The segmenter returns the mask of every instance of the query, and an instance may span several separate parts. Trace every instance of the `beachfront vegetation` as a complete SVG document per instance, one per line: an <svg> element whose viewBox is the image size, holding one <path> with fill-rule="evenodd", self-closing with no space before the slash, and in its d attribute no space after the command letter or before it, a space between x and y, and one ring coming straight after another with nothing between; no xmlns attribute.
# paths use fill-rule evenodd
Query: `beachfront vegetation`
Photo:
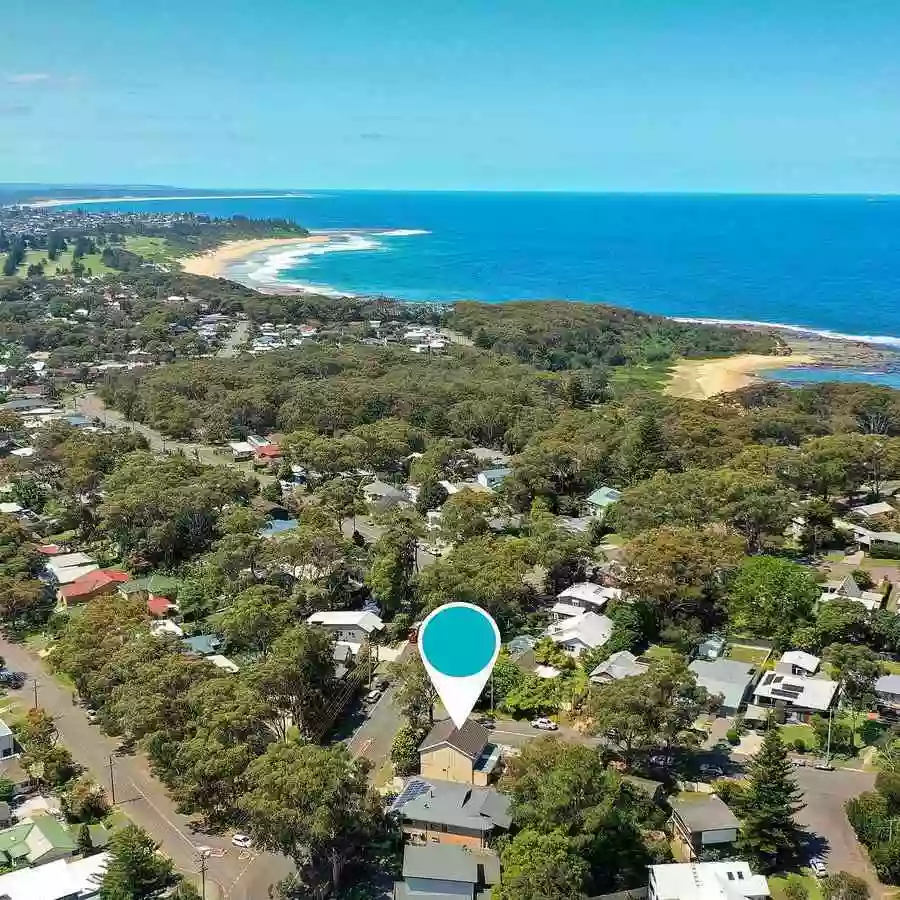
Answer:
<svg viewBox="0 0 900 900"><path fill-rule="evenodd" d="M769 333L689 323L637 313L614 306L556 301L491 304L461 302L454 305L448 324L473 339L476 346L510 356L539 368L553 371L635 363L657 363L678 356L714 356L743 351L769 353L781 346L781 340Z"/></svg>

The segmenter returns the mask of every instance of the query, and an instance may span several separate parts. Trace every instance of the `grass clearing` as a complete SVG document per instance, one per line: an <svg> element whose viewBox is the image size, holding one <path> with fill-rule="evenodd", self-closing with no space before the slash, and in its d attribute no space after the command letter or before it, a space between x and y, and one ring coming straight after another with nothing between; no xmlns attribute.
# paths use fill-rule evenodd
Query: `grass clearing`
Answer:
<svg viewBox="0 0 900 900"><path fill-rule="evenodd" d="M70 271L73 261L73 250L70 249L60 254L56 260L50 260L47 251L30 249L26 251L25 257L17 271L17 276L24 277L30 265L44 264L44 273L46 277L54 277L65 271ZM90 270L92 275L103 275L116 271L105 265L100 254L90 254L85 256L80 260L86 271ZM6 254L0 254L0 271L5 261Z"/></svg>
<svg viewBox="0 0 900 900"><path fill-rule="evenodd" d="M817 879L812 875L808 869L804 869L799 873L782 874L775 876L769 876L768 881L773 900L788 900L787 888L789 883L800 883L805 889L809 900L822 900L822 894L820 885Z"/></svg>
<svg viewBox="0 0 900 900"><path fill-rule="evenodd" d="M671 361L651 364L616 366L611 370L610 381L610 386L616 396L633 391L648 390L661 392L667 384L675 366Z"/></svg>
<svg viewBox="0 0 900 900"><path fill-rule="evenodd" d="M756 666L760 666L765 661L769 654L769 651L761 648L737 644L728 646L727 657L734 660L747 663Z"/></svg>
<svg viewBox="0 0 900 900"><path fill-rule="evenodd" d="M814 731L809 725L793 724L780 726L780 731L783 741L790 746L796 740L802 740L808 749L814 749L818 747L818 741Z"/></svg>
<svg viewBox="0 0 900 900"><path fill-rule="evenodd" d="M181 255L172 249L165 238L144 236L125 236L124 249L141 256L150 261L163 263L169 262Z"/></svg>

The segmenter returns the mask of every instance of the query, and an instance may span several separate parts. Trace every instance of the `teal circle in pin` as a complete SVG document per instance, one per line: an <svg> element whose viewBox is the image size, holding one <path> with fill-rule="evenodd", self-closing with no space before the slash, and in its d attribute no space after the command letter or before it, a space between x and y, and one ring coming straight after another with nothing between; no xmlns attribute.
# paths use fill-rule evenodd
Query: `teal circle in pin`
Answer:
<svg viewBox="0 0 900 900"><path fill-rule="evenodd" d="M419 638L421 652L431 666L444 675L452 677L464 677L474 675L492 664L498 644L498 635L495 624L488 614L479 608L466 605L449 605L438 610L426 622Z"/></svg>

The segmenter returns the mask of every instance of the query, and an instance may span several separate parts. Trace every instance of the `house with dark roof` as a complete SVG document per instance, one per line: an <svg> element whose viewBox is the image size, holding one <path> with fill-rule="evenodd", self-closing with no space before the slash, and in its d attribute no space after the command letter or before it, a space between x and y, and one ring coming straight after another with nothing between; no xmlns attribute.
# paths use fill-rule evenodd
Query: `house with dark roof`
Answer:
<svg viewBox="0 0 900 900"><path fill-rule="evenodd" d="M733 843L737 838L740 825L735 815L719 797L713 794L700 796L695 794L687 794L672 798L669 802L672 810L671 824L674 842L681 850L683 855L688 861L696 859L703 850L713 846Z"/></svg>
<svg viewBox="0 0 900 900"><path fill-rule="evenodd" d="M477 849L485 848L489 839L510 828L509 797L492 787L481 787L449 781L430 780L414 777L408 781L391 810L399 816L402 830L407 840L414 844L447 843Z"/></svg>
<svg viewBox="0 0 900 900"><path fill-rule="evenodd" d="M483 786L488 784L500 760L500 749L489 742L489 733L484 727L469 720L459 730L449 718L436 723L419 747L420 771L425 781L440 780Z"/></svg>
<svg viewBox="0 0 900 900"><path fill-rule="evenodd" d="M489 851L472 852L464 848L446 844L423 846L407 845L404 849L402 875L404 880L394 883L394 900L479 900L490 897L489 887L500 881L500 867L497 855Z"/></svg>

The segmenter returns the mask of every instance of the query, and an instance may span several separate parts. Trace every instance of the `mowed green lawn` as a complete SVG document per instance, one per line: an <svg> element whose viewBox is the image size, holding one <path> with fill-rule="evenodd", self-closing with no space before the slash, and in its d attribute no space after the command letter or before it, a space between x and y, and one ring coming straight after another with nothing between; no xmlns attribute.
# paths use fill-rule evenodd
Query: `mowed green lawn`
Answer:
<svg viewBox="0 0 900 900"><path fill-rule="evenodd" d="M170 262L179 255L170 248L168 243L164 238L139 236L125 236L124 249L137 254L148 260L161 263Z"/></svg>
<svg viewBox="0 0 900 900"><path fill-rule="evenodd" d="M17 271L17 275L24 277L30 265L44 263L44 273L48 278L57 275L60 270L71 270L73 259L73 251L70 249L60 254L55 261L50 261L46 250L28 250L22 263ZM93 275L104 275L116 271L104 264L99 254L84 255L81 261L86 270L90 269ZM6 254L0 254L0 272L2 269Z"/></svg>

